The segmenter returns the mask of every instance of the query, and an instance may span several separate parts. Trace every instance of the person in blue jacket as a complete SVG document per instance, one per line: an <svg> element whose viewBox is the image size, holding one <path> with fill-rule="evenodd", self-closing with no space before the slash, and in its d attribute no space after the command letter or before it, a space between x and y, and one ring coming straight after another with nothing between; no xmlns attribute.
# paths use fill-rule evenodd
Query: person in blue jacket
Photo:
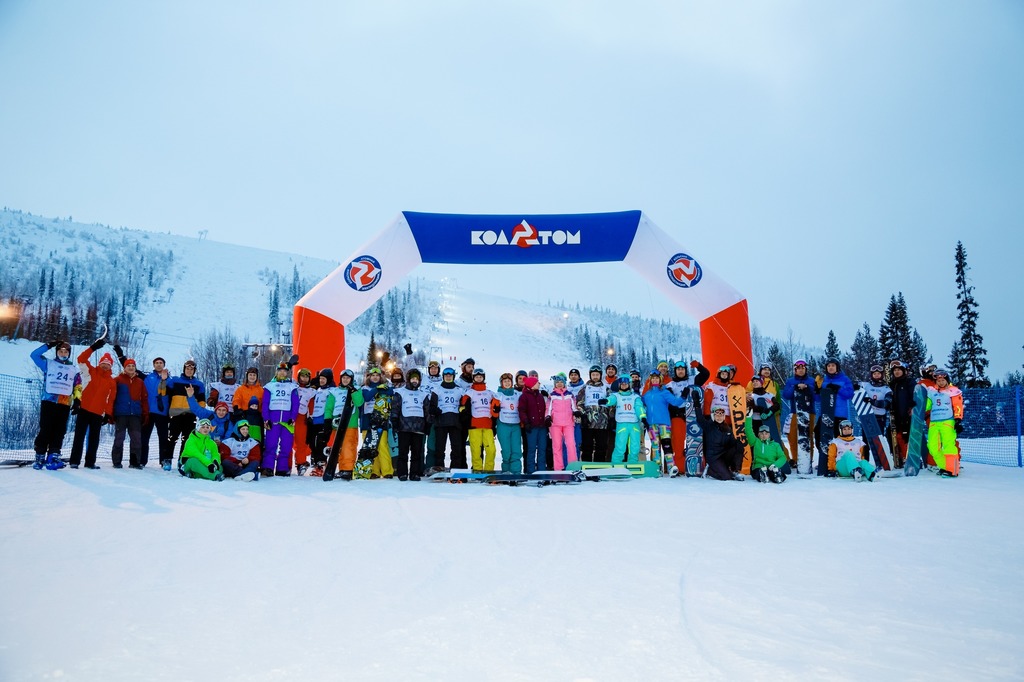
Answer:
<svg viewBox="0 0 1024 682"><path fill-rule="evenodd" d="M195 397L195 388L190 385L185 387L185 391L189 408L197 418L210 420L212 428L208 436L217 443L221 443L234 433L234 427L227 402L219 401L212 410L199 404Z"/></svg>
<svg viewBox="0 0 1024 682"><path fill-rule="evenodd" d="M664 465L665 470L674 475L678 472L674 463L674 455L672 445L671 417L669 407L681 408L684 404L684 400L674 394L662 385L663 375L657 370L651 372L648 379L649 386L642 398L646 411L647 429L651 445L651 459L661 465L662 452L665 459Z"/></svg>
<svg viewBox="0 0 1024 682"><path fill-rule="evenodd" d="M854 388L851 380L842 372L839 360L835 358L828 358L825 364L825 371L819 392L823 397L833 391L836 395L836 403L833 424L833 434L823 434L827 441L839 436L839 423L850 416L850 402L854 394Z"/></svg>
<svg viewBox="0 0 1024 682"><path fill-rule="evenodd" d="M44 387L40 405L39 430L34 442L35 458L33 468L38 470L49 464L49 468L63 468L60 452L67 428L75 388L81 383L79 371L70 358L72 347L67 341L54 340L42 345L31 353L32 360L44 375ZM44 357L44 353L51 348L55 348L55 357L51 359Z"/></svg>

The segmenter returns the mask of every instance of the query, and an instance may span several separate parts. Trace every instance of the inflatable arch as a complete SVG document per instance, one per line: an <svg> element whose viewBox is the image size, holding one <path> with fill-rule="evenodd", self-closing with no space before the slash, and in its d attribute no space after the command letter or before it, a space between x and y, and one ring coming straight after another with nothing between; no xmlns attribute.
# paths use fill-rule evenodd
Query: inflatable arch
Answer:
<svg viewBox="0 0 1024 682"><path fill-rule="evenodd" d="M640 211L591 214L544 215L469 215L404 212L299 300L294 309L294 349L301 357L302 365L313 369L334 367L336 377L345 364L345 328L421 263L528 265L568 263L624 262L666 295L673 303L699 321L703 362L713 373L721 364L736 363L740 381L753 375L752 354L747 301L725 281L702 266L701 261L652 222Z"/></svg>

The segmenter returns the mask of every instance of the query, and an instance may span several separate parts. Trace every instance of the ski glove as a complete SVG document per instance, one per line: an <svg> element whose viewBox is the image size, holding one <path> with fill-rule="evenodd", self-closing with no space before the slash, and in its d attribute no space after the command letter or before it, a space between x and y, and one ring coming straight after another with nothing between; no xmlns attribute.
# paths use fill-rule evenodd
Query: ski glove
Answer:
<svg viewBox="0 0 1024 682"><path fill-rule="evenodd" d="M89 348L95 351L100 349L106 345L105 339L99 339L93 343Z"/></svg>
<svg viewBox="0 0 1024 682"><path fill-rule="evenodd" d="M552 417L550 416L546 416L545 419L545 426L550 427L552 424Z"/></svg>
<svg viewBox="0 0 1024 682"><path fill-rule="evenodd" d="M954 428L957 435L959 435L962 433L963 429L962 419L954 419Z"/></svg>
<svg viewBox="0 0 1024 682"><path fill-rule="evenodd" d="M862 401L866 403L868 403L874 405L874 399L870 396L864 396L863 400Z"/></svg>
<svg viewBox="0 0 1024 682"><path fill-rule="evenodd" d="M607 405L608 401L606 398L603 398L598 400L598 405L603 406Z"/></svg>
<svg viewBox="0 0 1024 682"><path fill-rule="evenodd" d="M115 355L120 362L125 356L123 350L118 344L114 344L113 348Z"/></svg>
<svg viewBox="0 0 1024 682"><path fill-rule="evenodd" d="M81 400L76 398L73 402L70 410L71 414L77 415L80 410Z"/></svg>
<svg viewBox="0 0 1024 682"><path fill-rule="evenodd" d="M54 348L59 345L59 341L55 339L47 343L47 348Z"/></svg>

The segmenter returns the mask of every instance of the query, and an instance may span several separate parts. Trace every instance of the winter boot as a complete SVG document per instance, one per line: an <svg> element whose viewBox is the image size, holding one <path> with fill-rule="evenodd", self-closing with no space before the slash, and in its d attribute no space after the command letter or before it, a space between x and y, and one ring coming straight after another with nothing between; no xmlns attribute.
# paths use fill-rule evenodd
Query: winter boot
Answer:
<svg viewBox="0 0 1024 682"><path fill-rule="evenodd" d="M773 464L768 467L768 476L770 481L777 484L782 483L786 479L786 475L779 470L778 467Z"/></svg>
<svg viewBox="0 0 1024 682"><path fill-rule="evenodd" d="M768 483L768 472L766 468L762 467L755 470L757 479L761 483Z"/></svg>
<svg viewBox="0 0 1024 682"><path fill-rule="evenodd" d="M47 456L45 466L46 470L58 470L63 468L66 466L59 453L52 453Z"/></svg>
<svg viewBox="0 0 1024 682"><path fill-rule="evenodd" d="M350 469L345 471L341 471L338 477L342 480L347 481L351 481L353 478L353 473Z"/></svg>
<svg viewBox="0 0 1024 682"><path fill-rule="evenodd" d="M321 463L317 463L312 469L310 475L314 477L323 477L325 470L325 465Z"/></svg>
<svg viewBox="0 0 1024 682"><path fill-rule="evenodd" d="M36 470L41 470L44 468L46 461L46 455L37 453L35 456L35 460L33 464L32 463L32 468Z"/></svg>

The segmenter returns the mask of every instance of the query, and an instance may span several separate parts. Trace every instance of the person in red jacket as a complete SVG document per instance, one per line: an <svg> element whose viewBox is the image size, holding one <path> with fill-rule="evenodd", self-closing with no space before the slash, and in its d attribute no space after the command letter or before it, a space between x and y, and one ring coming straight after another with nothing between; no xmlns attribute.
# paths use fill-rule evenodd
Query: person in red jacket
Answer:
<svg viewBox="0 0 1024 682"><path fill-rule="evenodd" d="M124 439L127 432L129 439L129 468L141 470L142 428L149 418L149 406L148 393L143 379L137 372L135 360L127 357L123 362L123 370L115 380L116 390L114 404L115 430L111 455L114 468L122 468Z"/></svg>
<svg viewBox="0 0 1024 682"><path fill-rule="evenodd" d="M85 469L99 469L96 460L101 428L104 423L113 423L114 405L116 386L111 370L114 358L108 353L104 353L96 367L89 363L90 356L105 345L105 341L101 340L96 342L78 356L77 362L86 365L90 379L82 393L80 406L77 417L74 437L70 460L70 467L77 470L82 460L82 450L88 436L85 452Z"/></svg>

